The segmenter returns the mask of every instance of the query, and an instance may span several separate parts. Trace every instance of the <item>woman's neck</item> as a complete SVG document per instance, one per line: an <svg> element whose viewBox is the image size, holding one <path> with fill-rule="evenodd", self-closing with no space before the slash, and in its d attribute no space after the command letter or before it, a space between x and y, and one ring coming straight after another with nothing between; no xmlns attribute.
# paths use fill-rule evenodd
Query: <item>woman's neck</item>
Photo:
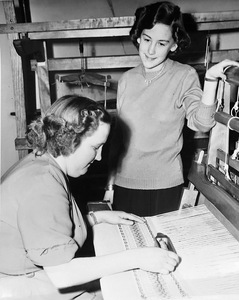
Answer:
<svg viewBox="0 0 239 300"><path fill-rule="evenodd" d="M144 73L155 74L160 72L163 71L164 67L165 67L166 61L168 59L165 60L158 65L152 68L145 68L143 65L144 71Z"/></svg>
<svg viewBox="0 0 239 300"><path fill-rule="evenodd" d="M49 154L53 160L57 163L62 171L67 175L65 160L64 156L61 155L55 158L56 157L53 157L49 152Z"/></svg>
<svg viewBox="0 0 239 300"><path fill-rule="evenodd" d="M165 68L166 62L164 61L161 65L160 63L160 68L147 69L142 66L143 68L143 74L145 82L148 86L155 80L160 77L163 72Z"/></svg>

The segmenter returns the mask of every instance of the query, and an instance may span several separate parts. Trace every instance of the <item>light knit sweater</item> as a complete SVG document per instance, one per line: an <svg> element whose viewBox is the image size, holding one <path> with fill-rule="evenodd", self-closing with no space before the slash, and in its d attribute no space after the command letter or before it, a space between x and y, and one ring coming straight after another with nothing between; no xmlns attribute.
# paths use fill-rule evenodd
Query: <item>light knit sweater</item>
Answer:
<svg viewBox="0 0 239 300"><path fill-rule="evenodd" d="M129 135L124 137L125 145L127 152L124 156L116 173L115 184L126 188L141 189L160 189L173 187L183 183L183 168L180 154L183 144L182 130L187 118L187 125L191 130L206 132L214 125L214 115L216 108L216 103L210 106L206 105L201 102L202 92L198 76L194 68L174 61L170 59L167 59L162 73L149 84L145 82L144 66L140 65L124 73L119 81L117 100L117 110L119 118L125 123Z"/></svg>

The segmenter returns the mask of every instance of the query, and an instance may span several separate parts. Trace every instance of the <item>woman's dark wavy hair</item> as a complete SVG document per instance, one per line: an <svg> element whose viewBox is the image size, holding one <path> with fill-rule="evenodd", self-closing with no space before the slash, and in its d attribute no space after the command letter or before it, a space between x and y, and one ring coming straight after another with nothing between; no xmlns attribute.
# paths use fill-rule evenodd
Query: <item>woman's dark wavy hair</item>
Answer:
<svg viewBox="0 0 239 300"><path fill-rule="evenodd" d="M57 157L60 155L67 156L74 152L80 144L83 137L92 135L97 129L100 123L101 122L109 124L111 123L111 118L109 114L100 104L90 99L76 95L67 95L56 100L46 113L45 117L41 117L34 121L28 126L28 130L26 134L27 140L31 148L35 150L35 155L41 155L48 151L53 157Z"/></svg>
<svg viewBox="0 0 239 300"><path fill-rule="evenodd" d="M158 2L142 7L138 8L135 13L135 21L130 31L130 36L133 43L138 50L139 46L137 40L141 35L142 31L145 29L151 29L158 23L168 25L172 27L172 35L174 40L178 46L177 51L180 51L190 45L190 38L186 31L184 27L182 16L180 9L177 5L167 1L161 1L163 2Z"/></svg>

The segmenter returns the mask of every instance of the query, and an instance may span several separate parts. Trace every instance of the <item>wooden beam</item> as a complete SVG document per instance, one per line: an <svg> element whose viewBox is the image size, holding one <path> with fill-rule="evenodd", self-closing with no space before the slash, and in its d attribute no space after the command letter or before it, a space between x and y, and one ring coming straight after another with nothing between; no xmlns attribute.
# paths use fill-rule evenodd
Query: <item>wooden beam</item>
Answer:
<svg viewBox="0 0 239 300"><path fill-rule="evenodd" d="M82 60L84 60L85 69L108 69L127 68L131 68L136 66L140 63L140 59L138 55L134 55L110 56L88 57L80 58L64 58L48 59L48 71L58 71L81 70ZM212 51L211 56L211 63L217 63L225 58L229 58L235 60L239 60L239 50L225 50L221 51ZM200 53L189 53L186 57L182 58L185 62L191 65L204 64L204 53L198 54Z"/></svg>
<svg viewBox="0 0 239 300"><path fill-rule="evenodd" d="M109 69L126 68L130 68L135 66L140 63L140 59L138 55L125 55L121 56L116 56L94 57L87 57L83 59L81 58L65 58L49 59L48 61L48 65L49 71L77 70L81 70L82 60L86 61L85 62L85 68L86 70L91 69Z"/></svg>
<svg viewBox="0 0 239 300"><path fill-rule="evenodd" d="M78 38L76 39L83 38L93 38L116 37L129 36L129 34L130 28L106 28L100 29L102 28L97 28L99 29L94 29L66 31L59 31L43 32L29 33L28 36L31 40L42 40L59 39Z"/></svg>
<svg viewBox="0 0 239 300"><path fill-rule="evenodd" d="M239 49L234 49L230 50L224 50L212 51L211 54L211 63L217 63L225 59L229 59L239 61Z"/></svg>
<svg viewBox="0 0 239 300"><path fill-rule="evenodd" d="M61 30L65 31L66 30L75 30L105 28L115 28L128 27L128 28L132 26L134 21L134 17L130 17L126 16L126 17L99 18L91 19L67 20L57 21L45 22L23 23L17 23L9 25L5 24L0 24L0 33L11 33L16 32L20 33L41 32L57 31Z"/></svg>
<svg viewBox="0 0 239 300"><path fill-rule="evenodd" d="M28 33L28 37L33 40L63 39L74 38L93 38L102 37L100 38L109 37L129 36L130 28L126 27L127 28L117 28L99 29L101 28L95 29L82 30L64 31L58 31L42 32ZM206 23L198 24L197 31L213 31L233 29L239 29L239 21L229 21L227 22L220 22Z"/></svg>
<svg viewBox="0 0 239 300"><path fill-rule="evenodd" d="M234 11L214 12L204 12L198 13L184 14L182 14L186 16L188 15L193 17L196 23L204 23L211 22L226 21L239 20L239 10L232 10Z"/></svg>
<svg viewBox="0 0 239 300"><path fill-rule="evenodd" d="M120 28L124 27L129 28L133 25L134 20L134 16L125 16L121 17L99 18L72 20L67 20L48 22L22 23L0 24L0 34L13 33L23 33L40 32L61 31L85 29L115 28ZM186 26L189 18L191 19L190 23L195 22L198 26L197 30L216 30L218 25L216 23L221 27L223 26L223 29L232 29L238 27L239 15L239 10L237 11L218 12L182 14L185 18L185 24ZM220 25L220 24L225 22L226 25ZM215 23L214 26L209 23Z"/></svg>
<svg viewBox="0 0 239 300"><path fill-rule="evenodd" d="M129 36L130 27L124 28L117 28L99 29L101 28L93 29L83 30L61 31L56 31L42 32L28 33L28 37L33 40L50 39L56 39L79 38L93 38L102 37L100 38L109 37L119 37L117 36L125 37ZM215 31L233 29L239 29L239 21L227 21L229 22L222 21L224 22L202 23L197 24L197 31Z"/></svg>
<svg viewBox="0 0 239 300"><path fill-rule="evenodd" d="M197 31L216 31L237 29L238 31L239 25L239 21L219 21L221 22L203 23L199 23L197 29Z"/></svg>

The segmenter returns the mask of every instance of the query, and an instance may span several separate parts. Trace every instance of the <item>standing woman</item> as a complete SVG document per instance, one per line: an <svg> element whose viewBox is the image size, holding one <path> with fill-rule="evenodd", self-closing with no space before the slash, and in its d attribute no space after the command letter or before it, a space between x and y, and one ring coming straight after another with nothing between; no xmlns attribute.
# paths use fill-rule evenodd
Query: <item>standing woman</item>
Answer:
<svg viewBox="0 0 239 300"><path fill-rule="evenodd" d="M40 118L30 124L27 137L34 150L9 170L2 180L1 189L0 240L0 299L44 300L71 299L97 300L97 295L88 293L84 284L108 275L133 269L140 268L149 271L167 274L174 270L179 261L178 256L173 252L162 249L154 247L135 249L98 257L81 257L81 250L86 238L87 233L85 221L71 193L68 176L77 177L85 174L94 160L101 160L101 151L110 131L110 115L98 104L92 100L74 95L68 95L56 100L44 118ZM87 222L92 226L96 223L106 222L113 224L122 224L131 225L135 222L143 222L141 218L121 211L98 211L87 216Z"/></svg>
<svg viewBox="0 0 239 300"><path fill-rule="evenodd" d="M136 18L130 33L131 40L138 50L141 60L141 64L123 74L119 81L117 99L118 125L120 123L123 136L123 152L117 168L111 173L106 190L105 199L110 199L114 209L127 211L142 216L154 215L178 209L180 202L183 184L183 168L180 154L183 144L182 131L186 120L189 128L195 131L208 132L215 123L213 116L216 109L215 96L219 77L224 79L223 69L228 66L239 66L237 62L226 60L210 68L206 73L204 91L202 92L196 70L190 66L169 59L170 54L180 51L190 44L190 39L184 28L181 11L179 7L170 2L162 1L145 6L137 9L135 14ZM117 143L118 136L112 140L112 144Z"/></svg>

